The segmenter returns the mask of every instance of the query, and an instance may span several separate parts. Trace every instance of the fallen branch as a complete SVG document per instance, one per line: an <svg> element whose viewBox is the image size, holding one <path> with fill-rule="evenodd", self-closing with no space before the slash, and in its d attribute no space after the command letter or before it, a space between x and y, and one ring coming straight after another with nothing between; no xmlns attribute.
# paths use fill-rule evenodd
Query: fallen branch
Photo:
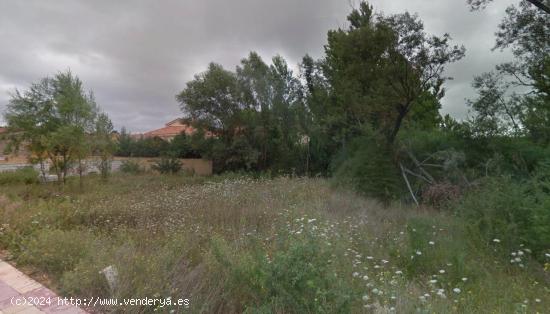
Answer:
<svg viewBox="0 0 550 314"><path fill-rule="evenodd" d="M406 183L408 189L417 207L419 204L415 196L408 179L406 175L405 170L402 164L400 162L399 164L401 169L402 175Z"/></svg>
<svg viewBox="0 0 550 314"><path fill-rule="evenodd" d="M407 150L407 153L411 159L422 173L433 182L436 182L436 180L426 171L415 157L411 152Z"/></svg>
<svg viewBox="0 0 550 314"><path fill-rule="evenodd" d="M425 177L410 170L404 167L403 166L403 170L408 173L416 177L425 181L430 184L434 184L432 183L434 182Z"/></svg>

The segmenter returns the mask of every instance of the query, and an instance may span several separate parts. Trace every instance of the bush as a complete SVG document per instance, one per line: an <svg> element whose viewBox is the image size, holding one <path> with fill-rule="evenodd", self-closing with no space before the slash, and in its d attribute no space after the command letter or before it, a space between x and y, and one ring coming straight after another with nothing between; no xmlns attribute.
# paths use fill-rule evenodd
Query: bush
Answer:
<svg viewBox="0 0 550 314"><path fill-rule="evenodd" d="M453 221L443 224L439 221L425 217L416 217L409 220L407 224L407 236L408 242L406 254L393 254L402 268L406 271L407 276L411 278L423 278L431 276L439 270L445 268L445 282L438 282L450 286L460 283L463 276L472 279L477 276L475 269L479 267L470 257L476 255L471 253L473 249L472 245L476 245L476 239L467 237L465 234L463 226L457 221Z"/></svg>
<svg viewBox="0 0 550 314"><path fill-rule="evenodd" d="M222 281L229 300L233 303L236 312L263 313L347 313L351 312L353 301L357 296L349 282L336 274L330 261L332 249L323 245L315 239L306 237L301 239L292 239L284 248L268 253L262 247L257 247L247 253L239 252L238 254L223 241L215 240L213 244L213 255L220 269L216 270L217 274L223 273Z"/></svg>
<svg viewBox="0 0 550 314"><path fill-rule="evenodd" d="M162 174L175 174L179 172L182 168L182 165L180 160L175 158L162 158L162 159L156 162L151 167L152 169L161 173Z"/></svg>
<svg viewBox="0 0 550 314"><path fill-rule="evenodd" d="M22 244L25 249L18 258L19 262L35 266L47 272L59 275L66 271L72 270L76 265L89 251L90 247L93 244L94 238L90 232L73 230L69 231L43 229L32 236L25 239Z"/></svg>
<svg viewBox="0 0 550 314"><path fill-rule="evenodd" d="M23 183L28 185L38 183L39 179L39 173L31 167L26 167L13 171L0 173L0 185L15 184L19 184Z"/></svg>
<svg viewBox="0 0 550 314"><path fill-rule="evenodd" d="M398 195L400 177L396 167L393 161L393 155L391 149L385 147L385 145L369 138L360 138L352 143L350 149L342 153L341 162L336 161L336 169L334 177L337 183L353 187L358 192L364 195L373 197L386 203Z"/></svg>
<svg viewBox="0 0 550 314"><path fill-rule="evenodd" d="M486 179L479 188L467 194L458 206L457 213L469 221L475 232L479 232L487 241L500 240L500 246L510 252L520 247L526 248L532 251L539 260L544 260L544 253L549 253L550 233L550 183L550 167L539 167L541 175L524 182L517 182L508 177L492 178ZM546 176L542 173L546 172Z"/></svg>
<svg viewBox="0 0 550 314"><path fill-rule="evenodd" d="M141 166L140 166L138 162L130 160L125 160L127 161L123 161L120 167L120 171L124 173L136 174L144 172L143 171L143 170Z"/></svg>

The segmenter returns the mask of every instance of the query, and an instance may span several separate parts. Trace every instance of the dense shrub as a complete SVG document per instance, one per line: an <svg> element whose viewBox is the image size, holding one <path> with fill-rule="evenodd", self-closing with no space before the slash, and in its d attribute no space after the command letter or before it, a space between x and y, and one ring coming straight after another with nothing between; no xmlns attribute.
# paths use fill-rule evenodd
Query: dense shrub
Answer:
<svg viewBox="0 0 550 314"><path fill-rule="evenodd" d="M15 184L22 184L20 183L29 184L33 184L38 182L39 176L38 172L31 167L26 167L13 171L0 173L0 185Z"/></svg>
<svg viewBox="0 0 550 314"><path fill-rule="evenodd" d="M225 280L225 291L231 296L230 300L239 300L239 304L235 304L235 310L253 313L350 313L353 297L357 298L349 281L334 273L334 267L331 263L331 248L323 245L314 238L305 237L301 239L291 239L281 240L289 243L267 256L264 249L257 247L246 254L236 255L232 249L224 242L216 241L213 247L213 253L218 266L224 269L216 270L224 274Z"/></svg>
<svg viewBox="0 0 550 314"><path fill-rule="evenodd" d="M524 182L519 182L507 177L489 178L484 181L479 188L467 194L458 206L457 213L471 223L474 232L478 232L489 241L497 238L500 244L510 252L520 247L524 247L532 251L537 258L544 261L544 253L550 252L550 195L549 166L540 166L540 175Z"/></svg>
<svg viewBox="0 0 550 314"><path fill-rule="evenodd" d="M209 154L211 149L210 147L213 139L205 137L204 132L197 132L190 136L183 133L176 136L169 142L158 137L150 138L133 138L127 133L123 131L120 136L116 149L115 155L122 157L148 157L171 156L179 158L200 158Z"/></svg>
<svg viewBox="0 0 550 314"><path fill-rule="evenodd" d="M173 158L162 158L151 166L152 169L161 173L162 174L175 174L181 171L182 167L181 161L179 159Z"/></svg>
<svg viewBox="0 0 550 314"><path fill-rule="evenodd" d="M386 202L398 195L400 179L399 173L393 160L392 150L374 139L363 137L353 142L348 150L344 151L334 164L335 171L334 175L336 183L352 187L361 194L379 199Z"/></svg>
<svg viewBox="0 0 550 314"><path fill-rule="evenodd" d="M143 172L143 168L140 166L138 162L130 160L125 160L127 161L123 161L120 167L120 171L124 173L137 174Z"/></svg>
<svg viewBox="0 0 550 314"><path fill-rule="evenodd" d="M21 245L25 248L18 258L19 262L32 265L51 273L59 275L66 271L72 270L75 265L87 254L90 252L90 246L93 244L94 238L92 234L86 231L73 230L69 231L41 229L35 236L26 238Z"/></svg>

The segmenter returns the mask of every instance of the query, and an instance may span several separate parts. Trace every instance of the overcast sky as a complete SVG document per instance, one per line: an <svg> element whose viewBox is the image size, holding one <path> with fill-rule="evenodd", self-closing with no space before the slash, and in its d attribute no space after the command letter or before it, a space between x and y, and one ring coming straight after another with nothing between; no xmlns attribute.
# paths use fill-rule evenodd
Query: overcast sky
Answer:
<svg viewBox="0 0 550 314"><path fill-rule="evenodd" d="M327 30L346 26L346 17L352 7L349 0L195 0L133 1L41 0L0 0L0 112L4 109L14 88L23 89L40 78L70 69L82 79L86 88L94 91L99 104L110 116L117 128L125 126L132 131L144 131L159 127L181 114L175 96L195 74L205 70L209 62L214 61L232 69L251 50L259 52L267 62L274 54L280 54L295 66L306 52L315 57L322 57ZM456 79L448 84L443 111L461 119L468 112L464 99L473 95L470 85L474 75L493 69L494 65L510 58L508 53L491 52L497 25L504 15L504 9L514 0L500 0L481 12L470 12L464 0L372 0L375 9L389 14L407 11L420 14L428 32L436 34L450 33L456 42L467 46L467 55L465 59L449 67L447 73Z"/></svg>

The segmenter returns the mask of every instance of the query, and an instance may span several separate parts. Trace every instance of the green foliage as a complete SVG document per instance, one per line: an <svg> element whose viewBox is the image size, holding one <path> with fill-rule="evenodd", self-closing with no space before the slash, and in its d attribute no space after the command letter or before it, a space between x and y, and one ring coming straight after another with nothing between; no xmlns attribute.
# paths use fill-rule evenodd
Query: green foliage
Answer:
<svg viewBox="0 0 550 314"><path fill-rule="evenodd" d="M424 217L422 218L415 218L408 221L407 228L408 244L406 253L398 257L402 268L406 270L406 274L411 278L424 277L432 277L432 279L437 279L437 277L444 277L446 281L438 280L440 284L444 284L447 288L451 288L461 284L464 277L474 280L480 273L469 260L470 257L482 253L477 251L475 237L468 237L462 225L458 222L454 221L450 223L443 224ZM445 269L445 273L441 274L438 270Z"/></svg>
<svg viewBox="0 0 550 314"><path fill-rule="evenodd" d="M203 139L207 147L208 155L213 159L216 171L226 171L249 170L280 172L304 172L307 156L301 140L304 135L303 126L306 120L306 110L303 99L301 82L293 73L283 58L279 56L273 57L271 65L266 64L257 53L251 52L248 57L243 59L234 72L226 70L221 65L211 64L207 71L196 76L177 97L183 110L192 118L198 129L211 131L216 139Z"/></svg>
<svg viewBox="0 0 550 314"><path fill-rule="evenodd" d="M168 156L180 158L211 158L212 154L212 149L213 143L217 141L216 139L206 136L204 131L200 130L191 135L187 135L183 133L176 136L169 142L158 137L132 139L125 129L122 129L116 147L115 155L121 157L153 157Z"/></svg>
<svg viewBox="0 0 550 314"><path fill-rule="evenodd" d="M72 270L77 263L89 252L90 247L93 243L93 236L89 232L73 230L69 231L43 229L38 231L35 237L26 238L21 245L25 249L18 258L19 263L34 265L54 274L59 275L68 270Z"/></svg>
<svg viewBox="0 0 550 314"><path fill-rule="evenodd" d="M131 157L132 155L132 147L133 141L130 135L124 127L121 130L116 143L115 156L124 157ZM136 156L139 157L144 157L142 156Z"/></svg>
<svg viewBox="0 0 550 314"><path fill-rule="evenodd" d="M161 158L160 160L154 163L151 167L153 170L157 171L162 174L175 174L181 171L182 167L181 161L179 159L175 158Z"/></svg>
<svg viewBox="0 0 550 314"><path fill-rule="evenodd" d="M422 21L418 17L407 13L389 16L374 13L374 9L365 2L361 2L359 9L353 11L348 17L350 24L349 29L332 30L328 34L328 43L325 47L326 59L323 69L331 90L331 99L328 103L327 116L322 121L331 129L341 129L341 141L360 134L366 126L377 131L385 136L388 142L392 143L414 107L429 107L437 102L444 94L443 83L448 79L443 74L443 70L446 65L461 59L464 55L464 47L451 46L449 34L439 37L426 35ZM416 111L416 117L434 121L438 115L437 110L424 110Z"/></svg>
<svg viewBox="0 0 550 314"><path fill-rule="evenodd" d="M131 152L131 157L158 157L165 153L165 152L169 151L170 144L166 141L162 139L157 137L147 138L140 139L133 141L133 146Z"/></svg>
<svg viewBox="0 0 550 314"><path fill-rule="evenodd" d="M170 147L168 148L168 152L161 152L161 155L169 155L173 157L180 158L200 158L208 153L208 149L206 146L209 140L205 136L204 132L198 132L190 136L183 133L178 135L172 139L170 143Z"/></svg>
<svg viewBox="0 0 550 314"><path fill-rule="evenodd" d="M363 137L357 139L350 143L349 148L341 153L340 161L336 160L333 166L335 170L334 173L335 181L340 184L350 186L362 194L387 202L397 197L400 187L400 180L399 173L393 159L393 151L385 145L384 141L378 141L374 138Z"/></svg>
<svg viewBox="0 0 550 314"><path fill-rule="evenodd" d="M39 173L31 167L26 167L24 168L18 169L14 171L0 172L0 185L13 185L22 183L27 185L32 184L38 183L39 179Z"/></svg>
<svg viewBox="0 0 550 314"><path fill-rule="evenodd" d="M23 92L16 90L9 102L4 117L12 134L11 140L14 151L24 144L33 155L32 162L42 163L47 159L58 177L58 182L64 182L69 169L77 163L79 172L83 172L83 160L92 153L93 135L96 130L96 120L98 116L98 108L92 93L86 93L80 80L70 72L59 73L52 78L44 78L40 82L32 84L29 89ZM103 124L110 123L106 114L99 115Z"/></svg>
<svg viewBox="0 0 550 314"><path fill-rule="evenodd" d="M63 296L85 297L90 294L100 297L126 298L191 297L190 309L177 308L175 312L256 313L361 313L367 311L393 312L480 313L489 312L504 313L529 299L528 309L543 313L550 301L547 291L546 274L537 263L527 262L524 269L508 263L511 250L502 256L492 254L496 245L490 244L477 232L465 232L471 222L447 213L404 206L381 207L377 203L347 191L332 189L325 179L297 178L255 179L245 176L216 176L209 178L149 175L131 176L113 174L108 182L92 176L88 181L89 189L81 191L74 180L69 180L62 191L51 185L31 186L15 185L3 186L0 198L0 247L9 251L17 262L46 273ZM95 309L106 313L115 311L147 313L163 312L167 308L118 306ZM111 264L119 273L117 287L112 292L100 271ZM441 288L446 298L435 294Z"/></svg>
<svg viewBox="0 0 550 314"><path fill-rule="evenodd" d="M511 252L521 246L532 251L534 255L542 261L546 260L543 253L549 253L550 233L548 226L550 222L550 196L549 181L550 168L545 164L538 168L539 173L536 177L523 182L518 182L506 177L492 178L488 179L477 189L467 194L457 207L457 213L471 223L474 232L478 232L490 243L495 239L500 240L505 252Z"/></svg>
<svg viewBox="0 0 550 314"><path fill-rule="evenodd" d="M226 283L224 288L230 299L238 300L244 312L251 313L283 312L288 313L349 313L353 302L353 287L342 278L330 271L331 265L326 261L331 259L331 250L312 237L303 239L288 239L284 247L267 257L265 251L260 247L253 248L250 252L244 255L235 255L227 244L218 240L213 246L213 254L217 263L217 270L227 276Z"/></svg>
<svg viewBox="0 0 550 314"><path fill-rule="evenodd" d="M478 97L470 102L475 114L472 125L479 135L490 136L496 134L526 134L535 142L546 144L550 143L550 134L548 127L550 120L550 45L550 15L524 1L517 6L513 5L507 8L505 17L502 21L496 34L496 48L503 50L509 48L515 57L512 61L498 65L495 72L485 73L476 78L473 85L478 91ZM529 1L534 4L541 1Z"/></svg>
<svg viewBox="0 0 550 314"><path fill-rule="evenodd" d="M100 113L97 118L95 122L95 131L92 150L94 154L99 156L100 158L99 170L103 179L107 179L110 173L112 165L111 163L113 154L116 148L116 144L113 140L113 130L114 132L113 124L105 113Z"/></svg>
<svg viewBox="0 0 550 314"><path fill-rule="evenodd" d="M121 163L120 167L120 171L124 173L134 174L138 174L144 172L143 168L142 168L138 162L130 160L126 160Z"/></svg>

